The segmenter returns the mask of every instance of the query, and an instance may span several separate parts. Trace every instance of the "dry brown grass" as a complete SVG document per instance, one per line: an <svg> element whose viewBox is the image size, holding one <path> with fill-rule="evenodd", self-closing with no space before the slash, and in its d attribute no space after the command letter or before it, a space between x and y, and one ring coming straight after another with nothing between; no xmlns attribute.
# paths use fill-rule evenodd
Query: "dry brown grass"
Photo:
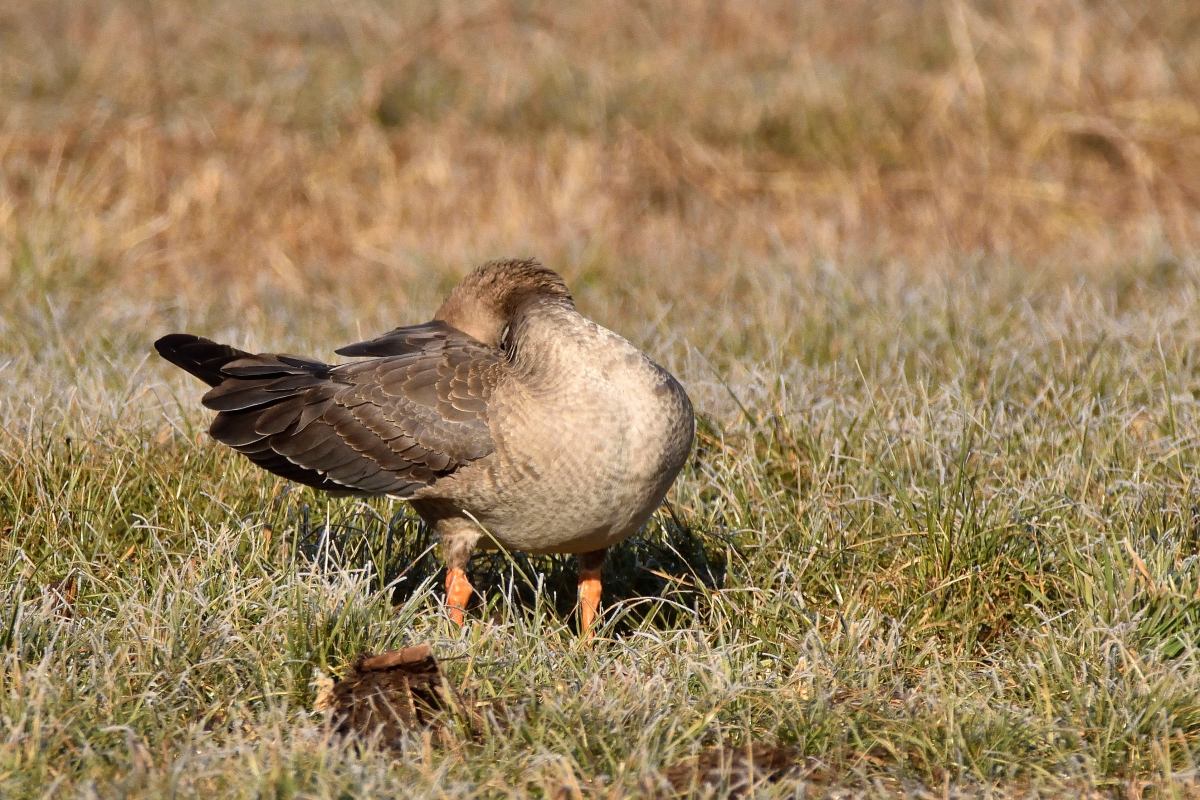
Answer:
<svg viewBox="0 0 1200 800"><path fill-rule="evenodd" d="M127 2L13 2L0 9L0 287L62 273L92 287L112 284L160 298L225 289L236 307L333 287L349 300L373 297L380 280L401 305L407 284L430 267L456 272L488 255L534 252L575 278L618 272L660 290L686 278L703 305L736 290L746 263L783 262L800 271L819 258L852 265L891 262L945 269L979 258L1079 270L1147 263L1192 252L1200 232L1200 13L1189 3L772 3L660 4L372 3Z"/></svg>

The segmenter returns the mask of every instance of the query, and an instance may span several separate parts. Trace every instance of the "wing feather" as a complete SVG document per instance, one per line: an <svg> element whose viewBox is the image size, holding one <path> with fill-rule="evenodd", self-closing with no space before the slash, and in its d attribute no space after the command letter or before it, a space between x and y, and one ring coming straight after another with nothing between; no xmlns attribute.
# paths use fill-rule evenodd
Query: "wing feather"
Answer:
<svg viewBox="0 0 1200 800"><path fill-rule="evenodd" d="M422 352L452 339L471 338L439 319L421 324L400 327L373 339L341 347L334 351L340 355L359 357L366 356L379 357L405 355Z"/></svg>
<svg viewBox="0 0 1200 800"><path fill-rule="evenodd" d="M440 322L400 329L377 339L338 350L346 355L375 355L379 357L336 366L288 355L231 353L241 356L220 366L220 381L203 398L204 405L219 412L209 429L213 437L246 455L259 466L287 478L328 490L407 495L494 451L487 419L488 400L503 370L501 353Z"/></svg>

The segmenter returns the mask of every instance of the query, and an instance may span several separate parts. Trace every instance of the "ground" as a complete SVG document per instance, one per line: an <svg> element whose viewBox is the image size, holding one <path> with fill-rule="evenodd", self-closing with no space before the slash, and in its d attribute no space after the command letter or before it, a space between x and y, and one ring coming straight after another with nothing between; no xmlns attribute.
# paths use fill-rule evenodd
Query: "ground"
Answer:
<svg viewBox="0 0 1200 800"><path fill-rule="evenodd" d="M1189 3L642 4L293 2L38 2L0 6L0 598L0 793L3 797L655 796L673 767L717 744L793 747L798 767L758 796L1169 796L1200 792L1200 363L1200 9ZM570 561L497 557L474 564L483 596L461 631L444 618L430 539L399 503L330 499L280 482L206 439L200 384L151 355L156 336L183 329L241 346L332 358L332 348L428 316L456 277L486 258L535 255L565 275L583 311L648 350L686 385L699 414L696 450L659 514L609 561L604 626L592 647L575 636ZM340 741L313 706L321 676L344 675L356 655L428 641L450 681L495 711L494 726L457 744L417 733L394 751Z"/></svg>

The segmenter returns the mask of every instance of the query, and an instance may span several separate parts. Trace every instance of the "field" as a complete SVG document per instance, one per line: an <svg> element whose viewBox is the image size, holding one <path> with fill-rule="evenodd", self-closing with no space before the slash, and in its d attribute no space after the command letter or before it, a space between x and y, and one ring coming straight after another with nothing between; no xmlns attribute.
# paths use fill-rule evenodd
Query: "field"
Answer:
<svg viewBox="0 0 1200 800"><path fill-rule="evenodd" d="M158 0L6 0L0 9L0 797L663 797L670 771L718 745L791 748L796 768L754 796L1163 797L1200 795L1200 8L1189 2L613 3ZM464 271L489 257L534 255L564 274L582 311L643 347L682 379L698 411L698 445L661 512L608 561L604 626L592 647L575 636L573 564L565 559L476 559L481 598L461 632L445 618L433 543L401 503L330 499L275 479L207 439L200 384L151 354L156 336L183 329L243 347L332 357L332 348L427 316ZM449 720L450 738L415 732L395 749L340 740L312 708L321 676L341 676L356 655L429 641L449 679L491 715L480 730ZM741 778L730 766L705 791L719 797Z"/></svg>

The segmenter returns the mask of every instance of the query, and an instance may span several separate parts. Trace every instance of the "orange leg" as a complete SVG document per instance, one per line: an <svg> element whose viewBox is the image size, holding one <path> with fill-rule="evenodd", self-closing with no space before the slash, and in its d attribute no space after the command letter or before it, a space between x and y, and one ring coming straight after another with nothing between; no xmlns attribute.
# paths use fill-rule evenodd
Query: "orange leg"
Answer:
<svg viewBox="0 0 1200 800"><path fill-rule="evenodd" d="M445 581L446 603L451 620L461 626L464 622L464 612L472 593L473 589L466 575L465 570L459 567L448 567Z"/></svg>
<svg viewBox="0 0 1200 800"><path fill-rule="evenodd" d="M604 551L581 555L578 577L578 592L581 621L580 635L590 639L594 634L594 625L598 614L602 592L601 569L604 558Z"/></svg>

